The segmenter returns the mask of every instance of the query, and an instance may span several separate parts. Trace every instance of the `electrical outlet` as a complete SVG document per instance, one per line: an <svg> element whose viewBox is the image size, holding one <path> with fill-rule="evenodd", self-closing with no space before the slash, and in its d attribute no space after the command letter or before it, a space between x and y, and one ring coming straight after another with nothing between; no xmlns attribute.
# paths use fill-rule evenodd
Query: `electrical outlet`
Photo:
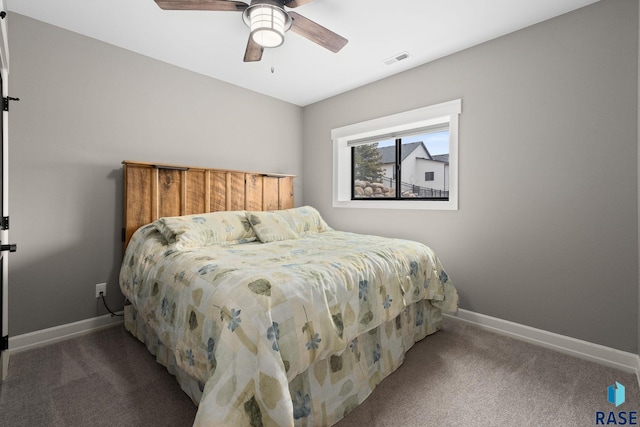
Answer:
<svg viewBox="0 0 640 427"><path fill-rule="evenodd" d="M101 284L96 284L96 298L100 298L101 296L101 292L105 297L106 295L107 289L106 291L107 284L105 283L99 283Z"/></svg>

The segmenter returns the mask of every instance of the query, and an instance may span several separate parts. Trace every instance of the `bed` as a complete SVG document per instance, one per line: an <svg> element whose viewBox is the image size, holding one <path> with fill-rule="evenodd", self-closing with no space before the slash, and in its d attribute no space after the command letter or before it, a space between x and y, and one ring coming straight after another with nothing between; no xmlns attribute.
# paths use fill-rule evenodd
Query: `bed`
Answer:
<svg viewBox="0 0 640 427"><path fill-rule="evenodd" d="M425 245L412 241L334 231L312 206L293 207L292 176L245 173L245 183L253 188L231 188L229 175L237 172L125 162L125 228L122 235L126 246L119 284L129 304L125 306L125 328L140 340L177 379L183 389L199 406L194 425L256 426L333 425L364 400L379 382L401 365L406 351L416 342L441 328L442 311L456 312L458 295L435 253ZM162 200L175 200L174 215L162 215ZM192 170L204 179L196 181L204 196L190 188ZM187 206L198 205L193 199L202 198L203 209L190 213ZM238 197L244 199L245 207L237 210L231 201ZM217 209L215 204L224 199L224 209ZM261 203L246 203L254 197ZM168 197L163 191L178 193Z"/></svg>

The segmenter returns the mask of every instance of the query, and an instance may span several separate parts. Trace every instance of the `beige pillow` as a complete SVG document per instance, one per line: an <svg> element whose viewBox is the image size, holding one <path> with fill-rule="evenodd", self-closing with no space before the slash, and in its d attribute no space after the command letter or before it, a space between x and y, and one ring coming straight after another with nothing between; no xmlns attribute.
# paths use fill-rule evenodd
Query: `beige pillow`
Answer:
<svg viewBox="0 0 640 427"><path fill-rule="evenodd" d="M296 233L297 232L301 237L310 233L317 233L332 230L323 219L318 211L314 207L308 206L301 207L277 211Z"/></svg>
<svg viewBox="0 0 640 427"><path fill-rule="evenodd" d="M263 243L267 243L277 241L296 239L300 237L298 233L294 230L278 211L268 211L264 212L258 211L248 212L245 214L259 240Z"/></svg>
<svg viewBox="0 0 640 427"><path fill-rule="evenodd" d="M244 211L224 211L191 215L161 218L154 223L156 227L170 244L175 244L185 248L214 245L228 245L256 241L256 234L248 221Z"/></svg>
<svg viewBox="0 0 640 427"><path fill-rule="evenodd" d="M264 243L294 239L310 234L332 230L322 218L317 210L310 206L306 206L286 210L268 211L264 212L258 211L246 212L247 217L259 240Z"/></svg>

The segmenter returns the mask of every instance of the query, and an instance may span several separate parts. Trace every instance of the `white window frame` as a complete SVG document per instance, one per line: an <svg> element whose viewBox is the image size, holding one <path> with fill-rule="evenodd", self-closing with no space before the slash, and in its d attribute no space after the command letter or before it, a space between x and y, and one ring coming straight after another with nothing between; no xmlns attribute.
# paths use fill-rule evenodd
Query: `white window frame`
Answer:
<svg viewBox="0 0 640 427"><path fill-rule="evenodd" d="M461 99L450 101L392 115L333 129L331 133L333 144L333 207L389 209L457 210L458 210L458 124L462 106ZM351 179L351 147L354 141L363 141L382 135L386 137L402 134L406 135L412 131L439 125L449 123L449 200L396 200L366 199L352 200Z"/></svg>

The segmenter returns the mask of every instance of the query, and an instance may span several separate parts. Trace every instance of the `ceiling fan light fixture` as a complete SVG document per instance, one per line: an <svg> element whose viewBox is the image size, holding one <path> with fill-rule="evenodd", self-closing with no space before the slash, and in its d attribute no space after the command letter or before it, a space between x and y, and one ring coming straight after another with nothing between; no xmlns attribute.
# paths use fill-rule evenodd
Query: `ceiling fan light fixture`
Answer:
<svg viewBox="0 0 640 427"><path fill-rule="evenodd" d="M251 36L254 42L266 48L270 48L277 47L283 44L285 31L289 29L291 25L291 19L285 11L279 7L268 4L255 4L246 9L243 15L245 22L250 28Z"/></svg>

